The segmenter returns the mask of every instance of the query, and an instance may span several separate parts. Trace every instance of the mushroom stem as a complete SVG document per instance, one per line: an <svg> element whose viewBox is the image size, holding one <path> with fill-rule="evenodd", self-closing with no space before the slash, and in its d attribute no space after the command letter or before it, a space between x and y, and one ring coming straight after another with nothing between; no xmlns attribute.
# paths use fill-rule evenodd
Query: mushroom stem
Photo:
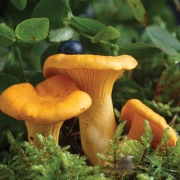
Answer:
<svg viewBox="0 0 180 180"><path fill-rule="evenodd" d="M59 134L61 126L62 126L63 122L56 123L54 124L44 125L32 123L28 121L25 121L28 133L28 141L29 143L33 143L36 148L40 149L40 144L36 136L37 133L42 134L45 138L49 136L49 135L53 136L54 139L57 145L58 145L59 138Z"/></svg>
<svg viewBox="0 0 180 180"><path fill-rule="evenodd" d="M113 138L114 133L116 129L116 124L111 96L112 92L113 85L116 79L121 77L123 73L123 69L121 72L119 71L112 72L112 71L107 72L107 69L106 72L102 71L98 73L99 78L93 77L91 73L84 74L87 79L87 74L90 74L89 81L86 83L85 79L79 86L82 90L89 94L92 100L92 104L90 108L79 116L80 131L82 148L84 152L87 156L89 160L92 165L104 165L103 161L97 157L97 153L106 153L109 149L109 140ZM72 79L77 81L77 84L80 80L76 77L75 78L71 76ZM83 78L83 72L82 74L81 78ZM94 87L90 87L91 84Z"/></svg>
<svg viewBox="0 0 180 180"><path fill-rule="evenodd" d="M116 125L111 98L109 95L108 97L107 97L103 99L102 98L92 99L92 108L89 109L79 116L80 131L81 137L81 142L84 153L86 154L89 160L92 165L103 165L104 163L102 160L97 157L97 153L106 153L109 149L109 140L113 138L114 133L116 129Z"/></svg>

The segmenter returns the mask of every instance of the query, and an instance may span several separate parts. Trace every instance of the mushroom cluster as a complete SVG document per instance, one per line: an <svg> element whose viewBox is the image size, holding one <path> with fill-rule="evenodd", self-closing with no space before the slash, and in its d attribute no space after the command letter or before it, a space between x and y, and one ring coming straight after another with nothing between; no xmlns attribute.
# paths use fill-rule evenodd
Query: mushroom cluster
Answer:
<svg viewBox="0 0 180 180"><path fill-rule="evenodd" d="M77 86L70 78L58 75L49 78L40 83L34 88L30 83L23 83L11 86L4 91L0 97L0 110L6 114L18 120L25 120L27 128L28 134L28 140L34 144L38 148L40 148L39 143L36 137L36 133L42 134L46 138L50 133L54 138L58 145L59 131L64 121L76 116L77 116L87 110L91 105L91 100L90 96L86 93L78 89Z"/></svg>
<svg viewBox="0 0 180 180"><path fill-rule="evenodd" d="M43 72L45 80L34 87L28 83L23 83L11 86L0 95L0 110L18 120L25 120L28 132L28 140L34 144L38 148L40 148L39 144L36 138L36 133L40 133L46 138L50 133L54 138L58 145L59 131L64 121L76 116L79 116L80 133L82 149L92 165L103 165L106 163L97 157L97 153L106 153L109 149L109 140L112 139L117 127L114 115L113 106L111 96L114 82L122 76L125 70L131 70L137 66L137 61L132 57L128 55L114 56L105 56L81 54L73 55L57 54L47 58L43 67ZM161 140L165 129L169 127L169 132L170 138L168 142L170 146L175 146L177 139L175 131L166 123L165 119L150 109L137 99L130 99L123 107L120 114L120 118L127 121L125 127L128 132L127 138L139 140L144 133L144 120L147 120L151 126L154 137L152 143L152 147L157 147Z"/></svg>
<svg viewBox="0 0 180 180"><path fill-rule="evenodd" d="M50 56L45 62L43 69L44 77L49 78L56 75L63 75L70 78L77 84L80 89L90 95L92 100L92 104L90 108L79 116L80 132L82 149L92 165L100 165L105 164L97 157L97 153L106 153L109 149L109 140L113 138L114 133L116 129L116 125L111 97L113 85L116 80L122 76L124 70L131 70L137 66L137 61L132 57L128 55L115 56L115 57L110 56L88 55L75 55L55 54L57 55Z"/></svg>

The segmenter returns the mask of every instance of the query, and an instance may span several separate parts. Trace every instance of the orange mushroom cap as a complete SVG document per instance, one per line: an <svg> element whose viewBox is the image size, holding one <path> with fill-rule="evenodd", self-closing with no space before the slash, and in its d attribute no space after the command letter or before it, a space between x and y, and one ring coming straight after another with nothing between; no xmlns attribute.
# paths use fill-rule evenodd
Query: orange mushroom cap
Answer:
<svg viewBox="0 0 180 180"><path fill-rule="evenodd" d="M93 55L87 54L71 55L59 54L55 54L57 55L53 55L46 59L43 69L43 73L45 77L45 78L58 74L58 70L60 73L60 69L80 69L85 68L83 69L103 70L112 70L110 69L119 71L123 69L126 70L130 70L136 67L137 65L137 61L132 57L128 55L114 56L116 57L110 56Z"/></svg>
<svg viewBox="0 0 180 180"><path fill-rule="evenodd" d="M176 144L177 139L178 139L176 134L172 127L167 124L165 119L163 117L156 113L140 101L136 99L129 99L125 104L122 109L120 114L120 118L124 121L126 120L127 121L125 127L125 128L128 132L127 136L129 139L133 139L140 140L141 137L144 133L144 121L147 120L152 130L153 138L152 145L155 149L161 141L163 136L164 130L169 127L169 140L168 144L171 146L175 146Z"/></svg>
<svg viewBox="0 0 180 180"><path fill-rule="evenodd" d="M79 90L74 82L69 78L62 76L58 75L47 79L40 83L35 87L28 83L23 83L11 86L2 93L0 97L0 110L6 114L16 119L21 120L25 120L33 123L45 125L46 124L52 124L60 122L73 117L77 116L86 110L91 106L91 100L90 96L86 93Z"/></svg>

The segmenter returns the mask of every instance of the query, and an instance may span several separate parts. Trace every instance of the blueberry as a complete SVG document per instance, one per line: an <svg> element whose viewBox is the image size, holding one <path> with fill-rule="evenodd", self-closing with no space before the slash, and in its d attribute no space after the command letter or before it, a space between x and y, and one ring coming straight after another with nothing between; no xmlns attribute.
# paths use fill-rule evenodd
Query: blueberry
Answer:
<svg viewBox="0 0 180 180"><path fill-rule="evenodd" d="M78 41L70 39L70 40L64 42L60 44L60 46L58 48L58 53L69 54L84 54L84 49L81 43Z"/></svg>

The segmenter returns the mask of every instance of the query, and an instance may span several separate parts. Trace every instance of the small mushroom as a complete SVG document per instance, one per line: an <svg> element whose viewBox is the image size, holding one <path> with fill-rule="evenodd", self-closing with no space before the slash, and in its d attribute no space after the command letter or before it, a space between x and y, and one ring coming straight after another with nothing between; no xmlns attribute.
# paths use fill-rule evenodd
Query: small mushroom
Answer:
<svg viewBox="0 0 180 180"><path fill-rule="evenodd" d="M136 67L137 61L132 57L128 55L117 56L115 57L110 56L90 55L87 54L83 55L74 55L56 54L46 59L43 69L43 73L46 78L59 74L69 77L75 82L81 90L89 94L92 100L92 105L87 111L83 113L79 116L80 130L82 149L92 165L101 165L104 163L97 157L97 153L106 153L109 149L109 140L112 139L117 126L114 115L113 106L111 97L113 85L116 80L122 76L124 70L130 70Z"/></svg>
<svg viewBox="0 0 180 180"><path fill-rule="evenodd" d="M126 121L125 128L128 132L127 137L129 139L135 139L140 141L141 136L145 133L144 126L144 121L147 120L152 130L153 137L152 144L151 142L152 147L156 148L161 141L163 136L164 130L169 127L169 136L170 138L168 144L171 146L176 146L177 136L175 132L172 127L168 125L166 121L163 117L156 113L137 99L129 99L122 108L121 110L120 117L122 121Z"/></svg>
<svg viewBox="0 0 180 180"><path fill-rule="evenodd" d="M36 133L42 134L46 138L50 133L54 138L58 145L59 131L64 121L76 116L77 116L87 110L91 105L91 100L90 96L86 93L79 90L74 82L70 78L58 75L47 79L40 83L35 87L28 83L23 83L12 86L8 88L1 94L0 99L0 110L4 113L18 120L25 120L26 125L28 133L28 141L33 143L37 148L40 148L36 137Z"/></svg>

